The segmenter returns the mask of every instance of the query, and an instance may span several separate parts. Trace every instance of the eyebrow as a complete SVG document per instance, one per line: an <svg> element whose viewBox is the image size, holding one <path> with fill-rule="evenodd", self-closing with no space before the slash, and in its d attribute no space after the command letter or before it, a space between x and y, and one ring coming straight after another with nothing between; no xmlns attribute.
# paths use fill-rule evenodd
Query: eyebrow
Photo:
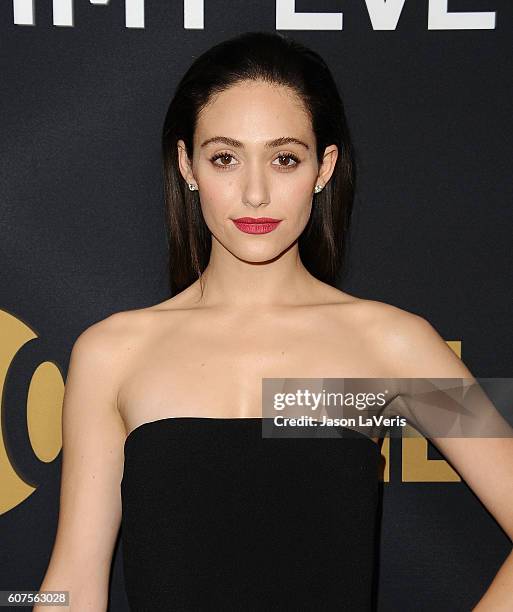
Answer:
<svg viewBox="0 0 513 612"><path fill-rule="evenodd" d="M281 137L264 143L264 147L268 149L283 146L287 144L297 144L301 145L307 149L309 149L308 144L294 137ZM200 147L204 147L211 143L223 143L236 148L245 148L243 143L235 139L222 136L215 136L204 141Z"/></svg>

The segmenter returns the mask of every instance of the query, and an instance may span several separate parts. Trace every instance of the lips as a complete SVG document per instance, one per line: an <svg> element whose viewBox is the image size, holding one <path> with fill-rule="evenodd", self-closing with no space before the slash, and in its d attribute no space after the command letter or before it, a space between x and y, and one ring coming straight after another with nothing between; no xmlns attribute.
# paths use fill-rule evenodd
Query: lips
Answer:
<svg viewBox="0 0 513 612"><path fill-rule="evenodd" d="M265 223L269 222L271 223L278 222L281 220L268 217L252 218L254 217L242 217L234 220L234 221L244 223Z"/></svg>
<svg viewBox="0 0 513 612"><path fill-rule="evenodd" d="M264 234L273 231L279 224L282 220L268 217L252 218L254 217L242 217L232 220L236 227L242 232L252 234Z"/></svg>

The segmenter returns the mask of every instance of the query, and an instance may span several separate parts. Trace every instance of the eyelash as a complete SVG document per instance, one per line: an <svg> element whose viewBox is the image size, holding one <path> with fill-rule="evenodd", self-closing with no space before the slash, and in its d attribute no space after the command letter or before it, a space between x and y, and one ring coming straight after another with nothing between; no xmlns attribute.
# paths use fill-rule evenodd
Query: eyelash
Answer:
<svg viewBox="0 0 513 612"><path fill-rule="evenodd" d="M234 165L230 164L226 165L216 164L215 162L217 159L225 157L230 157L235 159L235 156L228 152L218 152L213 157L209 158L213 165L224 170L226 170ZM301 163L299 159L295 154L291 153L284 153L279 153L277 158L281 158L292 159L296 164L283 166L279 165L282 171L287 171Z"/></svg>

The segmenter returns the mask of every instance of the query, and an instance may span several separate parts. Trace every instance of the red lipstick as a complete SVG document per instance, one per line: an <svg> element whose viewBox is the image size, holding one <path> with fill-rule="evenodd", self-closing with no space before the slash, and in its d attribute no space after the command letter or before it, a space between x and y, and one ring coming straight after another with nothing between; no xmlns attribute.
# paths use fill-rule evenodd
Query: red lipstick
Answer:
<svg viewBox="0 0 513 612"><path fill-rule="evenodd" d="M232 220L237 228L245 233L256 234L263 234L271 232L277 227L281 220L268 217L253 218L251 217L240 217Z"/></svg>

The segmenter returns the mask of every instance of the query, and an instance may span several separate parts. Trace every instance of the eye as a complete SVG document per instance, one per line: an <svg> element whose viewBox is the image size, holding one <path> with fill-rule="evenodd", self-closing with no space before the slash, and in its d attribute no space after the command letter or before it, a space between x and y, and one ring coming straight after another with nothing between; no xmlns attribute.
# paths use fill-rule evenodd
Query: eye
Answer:
<svg viewBox="0 0 513 612"><path fill-rule="evenodd" d="M228 159L234 159L233 155L227 152L219 152L214 155L210 160L213 164L215 166L220 167L223 169L227 168L230 166L236 165L237 164L216 163L216 160L220 159L223 162Z"/></svg>
<svg viewBox="0 0 513 612"><path fill-rule="evenodd" d="M298 165L300 162L299 158L295 155L291 153L280 153L277 158L280 163L272 165L277 165L285 169L291 168ZM285 161L290 162L291 160L295 163L290 163L282 164L281 161Z"/></svg>

